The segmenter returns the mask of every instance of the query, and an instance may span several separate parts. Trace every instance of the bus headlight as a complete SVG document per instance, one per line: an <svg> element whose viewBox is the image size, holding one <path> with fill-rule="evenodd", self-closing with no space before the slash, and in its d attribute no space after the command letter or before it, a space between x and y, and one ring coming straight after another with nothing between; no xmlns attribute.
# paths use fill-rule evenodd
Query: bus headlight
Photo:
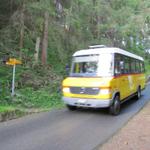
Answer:
<svg viewBox="0 0 150 150"><path fill-rule="evenodd" d="M109 88L105 88L103 89L104 88L100 89L100 94L104 95L111 94L111 89Z"/></svg>
<svg viewBox="0 0 150 150"><path fill-rule="evenodd" d="M63 87L62 91L65 93L70 93L70 88L68 87Z"/></svg>

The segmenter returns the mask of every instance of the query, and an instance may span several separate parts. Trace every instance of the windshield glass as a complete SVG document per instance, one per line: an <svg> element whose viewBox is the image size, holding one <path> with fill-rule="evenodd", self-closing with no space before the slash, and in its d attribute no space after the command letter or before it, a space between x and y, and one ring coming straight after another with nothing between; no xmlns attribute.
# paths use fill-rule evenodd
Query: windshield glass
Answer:
<svg viewBox="0 0 150 150"><path fill-rule="evenodd" d="M105 54L100 54L102 55L85 56L75 57L73 58L73 62L71 71L70 75L73 76L111 76L113 72L112 65L112 55L108 54L107 55Z"/></svg>
<svg viewBox="0 0 150 150"><path fill-rule="evenodd" d="M83 73L90 74L96 74L97 70L97 62L78 62L74 63L73 73L82 73L85 74Z"/></svg>
<svg viewBox="0 0 150 150"><path fill-rule="evenodd" d="M88 56L74 57L73 62L71 74L71 76L96 76L97 72L98 62L98 55L94 55L96 56Z"/></svg>

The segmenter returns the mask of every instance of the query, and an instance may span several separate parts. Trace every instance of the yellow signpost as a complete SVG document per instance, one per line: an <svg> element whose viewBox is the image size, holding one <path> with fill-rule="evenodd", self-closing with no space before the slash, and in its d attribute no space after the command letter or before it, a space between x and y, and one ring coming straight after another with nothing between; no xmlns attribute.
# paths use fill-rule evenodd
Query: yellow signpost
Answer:
<svg viewBox="0 0 150 150"><path fill-rule="evenodd" d="M15 92L14 93L15 89L15 75L16 65L22 64L22 62L21 61L14 58L10 58L6 63L8 65L12 65L13 67L13 73L12 84L12 88L11 92L12 90L11 95L14 96Z"/></svg>
<svg viewBox="0 0 150 150"><path fill-rule="evenodd" d="M8 65L16 65L21 64L23 63L19 60L12 58L11 58L5 63Z"/></svg>

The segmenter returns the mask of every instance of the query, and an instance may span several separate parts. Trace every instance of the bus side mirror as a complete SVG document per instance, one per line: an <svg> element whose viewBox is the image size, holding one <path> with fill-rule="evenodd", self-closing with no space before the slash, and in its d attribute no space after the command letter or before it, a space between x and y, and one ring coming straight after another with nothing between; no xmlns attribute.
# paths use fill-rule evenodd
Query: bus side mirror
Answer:
<svg viewBox="0 0 150 150"><path fill-rule="evenodd" d="M70 67L67 63L65 67L66 71L66 74L69 75L70 69Z"/></svg>

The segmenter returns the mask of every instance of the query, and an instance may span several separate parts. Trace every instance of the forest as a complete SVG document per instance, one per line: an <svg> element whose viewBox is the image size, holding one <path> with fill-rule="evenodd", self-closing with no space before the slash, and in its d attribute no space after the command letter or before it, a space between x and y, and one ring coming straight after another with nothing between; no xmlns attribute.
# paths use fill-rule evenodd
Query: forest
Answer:
<svg viewBox="0 0 150 150"><path fill-rule="evenodd" d="M67 76L65 66L70 63L72 54L79 49L88 48L89 45L100 44L112 47L118 47L138 55L142 56L145 60L147 75L150 73L150 0L71 0L1 0L0 2L0 112L5 108L1 106L9 107L10 109L17 108L23 109L24 108L38 108L42 109L59 108L63 106L61 99L61 80ZM10 58L15 58L22 61L22 65L17 65L16 70L15 96L11 97L12 66L6 65L6 61Z"/></svg>

